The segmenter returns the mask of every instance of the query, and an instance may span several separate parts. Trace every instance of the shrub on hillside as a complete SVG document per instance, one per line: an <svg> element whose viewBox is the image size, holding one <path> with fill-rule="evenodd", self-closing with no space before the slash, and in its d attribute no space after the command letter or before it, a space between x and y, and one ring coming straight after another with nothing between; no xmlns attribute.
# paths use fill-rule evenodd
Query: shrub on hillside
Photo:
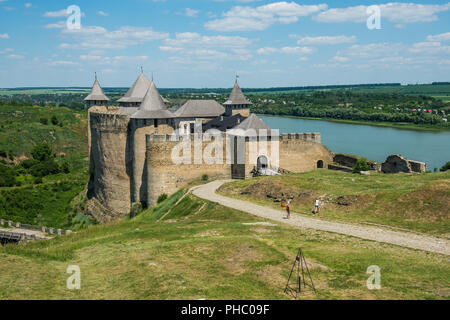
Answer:
<svg viewBox="0 0 450 320"><path fill-rule="evenodd" d="M371 168L366 159L358 159L356 164L354 168L353 169L353 173L359 173L362 171L367 171L371 169Z"/></svg>
<svg viewBox="0 0 450 320"><path fill-rule="evenodd" d="M41 124L46 125L48 125L48 119L46 118L40 118L40 120L39 120Z"/></svg>
<svg viewBox="0 0 450 320"><path fill-rule="evenodd" d="M3 165L0 164L0 187L11 187L16 185L16 181L15 177L16 175L15 171L11 168L7 166Z"/></svg>
<svg viewBox="0 0 450 320"><path fill-rule="evenodd" d="M450 161L446 163L440 170L442 172L449 170L450 170Z"/></svg>
<svg viewBox="0 0 450 320"><path fill-rule="evenodd" d="M158 197L157 202L158 204L162 202L168 198L168 195L165 193L162 194Z"/></svg>
<svg viewBox="0 0 450 320"><path fill-rule="evenodd" d="M53 125L57 125L59 121L58 120L56 116L54 114L51 118L51 121Z"/></svg>
<svg viewBox="0 0 450 320"><path fill-rule="evenodd" d="M202 181L208 181L209 177L207 174L203 174L202 177Z"/></svg>
<svg viewBox="0 0 450 320"><path fill-rule="evenodd" d="M0 157L3 158L7 158L8 155L6 151L2 150L0 150Z"/></svg>
<svg viewBox="0 0 450 320"><path fill-rule="evenodd" d="M43 161L38 163L32 167L30 169L30 173L35 177L42 177L47 176L53 174L57 174L61 172L61 168L58 164L57 162L52 159L48 159L50 160Z"/></svg>
<svg viewBox="0 0 450 320"><path fill-rule="evenodd" d="M52 156L52 151L51 147L48 143L44 142L44 143L39 144L34 147L31 152L32 158L38 161L45 161L51 158Z"/></svg>

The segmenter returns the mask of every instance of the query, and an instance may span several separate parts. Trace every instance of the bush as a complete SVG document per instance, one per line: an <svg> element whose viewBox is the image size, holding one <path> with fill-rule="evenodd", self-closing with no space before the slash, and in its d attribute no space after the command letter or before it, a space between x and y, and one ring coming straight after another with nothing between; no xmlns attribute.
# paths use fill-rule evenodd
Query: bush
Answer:
<svg viewBox="0 0 450 320"><path fill-rule="evenodd" d="M46 118L40 118L40 120L39 120L41 124L46 125L48 125L48 119Z"/></svg>
<svg viewBox="0 0 450 320"><path fill-rule="evenodd" d="M42 177L47 176L53 174L57 174L61 172L61 169L59 165L53 159L49 159L49 160L42 162L37 163L37 164L30 168L30 173L35 177Z"/></svg>
<svg viewBox="0 0 450 320"><path fill-rule="evenodd" d="M68 162L63 162L62 166L61 167L62 172L64 172L66 174L70 173L70 168Z"/></svg>
<svg viewBox="0 0 450 320"><path fill-rule="evenodd" d="M162 194L158 197L157 202L158 204L164 201L168 198L168 195L165 193Z"/></svg>
<svg viewBox="0 0 450 320"><path fill-rule="evenodd" d="M367 171L371 169L371 168L366 159L358 159L356 164L354 168L353 169L353 173L359 173L362 171Z"/></svg>
<svg viewBox="0 0 450 320"><path fill-rule="evenodd" d="M6 151L2 150L0 150L0 157L5 158L7 158L8 155Z"/></svg>
<svg viewBox="0 0 450 320"><path fill-rule="evenodd" d="M34 180L34 184L42 184L43 182L43 181L42 177L36 177Z"/></svg>
<svg viewBox="0 0 450 320"><path fill-rule="evenodd" d="M29 159L27 159L21 162L20 164L23 168L28 169L29 169L39 163L40 162L32 158Z"/></svg>
<svg viewBox="0 0 450 320"><path fill-rule="evenodd" d="M51 158L52 154L52 150L50 145L48 143L44 142L44 143L39 144L34 147L31 152L33 158L38 161L45 161Z"/></svg>
<svg viewBox="0 0 450 320"><path fill-rule="evenodd" d="M14 170L4 165L0 165L0 187L11 187L16 185L16 180L15 178L16 174Z"/></svg>
<svg viewBox="0 0 450 320"><path fill-rule="evenodd" d="M450 161L446 163L440 170L442 172L449 170L450 170Z"/></svg>
<svg viewBox="0 0 450 320"><path fill-rule="evenodd" d="M141 203L133 203L131 207L130 214L130 218L133 218L140 214L143 210L143 207Z"/></svg>
<svg viewBox="0 0 450 320"><path fill-rule="evenodd" d="M203 180L201 181L208 181L209 177L207 174L203 174L201 179Z"/></svg>
<svg viewBox="0 0 450 320"><path fill-rule="evenodd" d="M58 120L56 116L54 114L51 118L51 121L53 125L57 125L59 121Z"/></svg>

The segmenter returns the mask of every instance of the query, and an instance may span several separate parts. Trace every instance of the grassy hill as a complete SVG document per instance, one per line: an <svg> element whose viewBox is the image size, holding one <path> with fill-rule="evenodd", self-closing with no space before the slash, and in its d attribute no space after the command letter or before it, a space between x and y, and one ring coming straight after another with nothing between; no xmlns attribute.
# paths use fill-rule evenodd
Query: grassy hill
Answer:
<svg viewBox="0 0 450 320"><path fill-rule="evenodd" d="M6 167L17 172L15 179L19 184L13 187L0 187L0 218L26 223L61 228L70 228L74 227L73 217L77 214L72 211L74 204L70 202L82 191L88 181L88 163L86 119L86 113L82 111L76 111L61 107L16 105L0 105L0 166ZM21 161L31 158L32 148L46 141L51 147L57 163L68 163L70 173L51 174L42 178L42 183L36 183L35 178L26 173L22 173ZM52 123L52 118L56 119L57 123ZM85 218L79 215L76 220Z"/></svg>
<svg viewBox="0 0 450 320"><path fill-rule="evenodd" d="M182 198L184 191L180 191L156 207L142 213L136 218L109 225L94 226L71 235L52 240L16 245L10 245L0 248L0 299L291 299L283 292L297 248L301 246L306 256L317 292L305 291L302 299L449 299L450 267L445 256L383 244L335 234L295 228L271 222L199 199L191 195ZM381 269L381 290L370 291L366 288L367 268L371 265L378 265ZM81 290L70 291L66 287L66 281L69 276L65 271L69 265L78 265L81 270Z"/></svg>
<svg viewBox="0 0 450 320"><path fill-rule="evenodd" d="M243 181L237 181L224 185L219 191L226 195L240 199L247 200L281 209L279 201L274 203L274 199L283 197L282 192L287 197L294 197L291 208L296 214L311 215L315 199L321 199L322 208L318 218L328 220L369 224L377 224L446 237L450 237L450 171L438 173L416 174L373 174L369 176L324 170L317 170L311 172L281 176L264 177Z"/></svg>

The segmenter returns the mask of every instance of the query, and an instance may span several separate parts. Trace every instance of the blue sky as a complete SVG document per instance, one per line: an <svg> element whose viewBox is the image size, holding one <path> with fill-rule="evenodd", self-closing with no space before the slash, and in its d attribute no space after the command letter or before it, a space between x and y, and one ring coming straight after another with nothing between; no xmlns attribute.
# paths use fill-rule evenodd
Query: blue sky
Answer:
<svg viewBox="0 0 450 320"><path fill-rule="evenodd" d="M130 0L124 1L108 0L92 1L76 0L66 1L0 0L0 87L37 86L91 86L95 70L102 86L130 86L137 77L141 65L148 76L153 70L155 81L159 87L231 87L237 72L243 87L265 87L390 82L413 83L425 83L435 81L450 81L450 2L434 0L386 2L372 1L331 1L195 0ZM67 30L68 16L66 10L71 5L77 5L81 10L81 29ZM378 5L381 16L381 29L370 30L367 26L367 6Z"/></svg>

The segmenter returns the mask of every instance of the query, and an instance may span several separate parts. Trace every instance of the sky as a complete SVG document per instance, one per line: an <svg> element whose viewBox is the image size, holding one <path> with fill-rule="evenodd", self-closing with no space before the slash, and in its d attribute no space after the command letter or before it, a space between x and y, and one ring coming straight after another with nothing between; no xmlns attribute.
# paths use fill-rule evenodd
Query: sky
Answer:
<svg viewBox="0 0 450 320"><path fill-rule="evenodd" d="M0 0L0 87L92 86L95 71L103 87L130 87L142 70L150 77L152 73L157 86L165 88L201 88L232 87L236 73L243 88L399 82L404 84L427 83L435 81L450 81L450 2L434 0L386 2L380 1L337 1L191 0L89 0L54 0L38 1ZM73 11L67 12L68 6L76 6L80 9L78 29Z"/></svg>

